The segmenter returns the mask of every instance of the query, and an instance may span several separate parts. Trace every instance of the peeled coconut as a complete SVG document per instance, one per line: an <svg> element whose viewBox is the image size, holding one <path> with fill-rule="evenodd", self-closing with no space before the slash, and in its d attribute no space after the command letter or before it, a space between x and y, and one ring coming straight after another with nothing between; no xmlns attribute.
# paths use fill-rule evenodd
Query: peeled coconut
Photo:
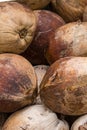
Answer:
<svg viewBox="0 0 87 130"><path fill-rule="evenodd" d="M47 108L45 106L41 105L35 105L33 106L27 107L13 114L8 118L3 127L2 130L23 130L21 129L26 130L69 130L69 127L67 122L63 120L63 121L58 119L57 115Z"/></svg>
<svg viewBox="0 0 87 130"><path fill-rule="evenodd" d="M37 90L36 85L37 87L36 79L36 75L33 67L26 59L21 56L14 54L10 54L4 53L6 54L0 54L0 112L13 112L27 105L29 105L33 103L36 96L36 92Z"/></svg>
<svg viewBox="0 0 87 130"><path fill-rule="evenodd" d="M37 84L38 88L38 95L36 99L36 104L41 104L42 103L40 97L39 93L40 91L40 84L46 72L49 67L50 66L44 65L36 65L38 66L34 66L34 69L36 73L37 78L37 82L38 86Z"/></svg>
<svg viewBox="0 0 87 130"><path fill-rule="evenodd" d="M87 114L82 116L81 116L72 124L71 129L72 130L87 130Z"/></svg>
<svg viewBox="0 0 87 130"><path fill-rule="evenodd" d="M36 21L37 21L35 16L33 12L34 11L32 11L28 8L25 6L23 6L23 5L16 2L0 2L0 53L10 52L19 54L20 53L24 52L26 49L30 44L33 38L35 30L36 30Z"/></svg>

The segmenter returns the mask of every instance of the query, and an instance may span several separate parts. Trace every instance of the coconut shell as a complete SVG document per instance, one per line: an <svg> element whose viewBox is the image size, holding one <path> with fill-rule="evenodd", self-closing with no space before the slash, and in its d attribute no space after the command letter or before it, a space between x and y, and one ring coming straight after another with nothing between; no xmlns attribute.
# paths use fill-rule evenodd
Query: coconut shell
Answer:
<svg viewBox="0 0 87 130"><path fill-rule="evenodd" d="M28 48L22 55L26 58L34 65L44 64L48 64L48 63L45 57L45 52L49 44L49 39L56 29L65 24L64 20L58 15L50 11L44 10L38 10L34 11L34 12L37 18L37 26L34 38L31 44Z"/></svg>
<svg viewBox="0 0 87 130"><path fill-rule="evenodd" d="M50 110L46 107L43 105L33 105L31 106L29 108L29 106L21 110L14 113L8 118L3 127L2 130L69 130L69 126L67 122L64 119L63 121L59 119L58 119L57 115Z"/></svg>
<svg viewBox="0 0 87 130"><path fill-rule="evenodd" d="M13 112L27 105L33 104L34 100L36 96L37 87L36 79L36 75L32 66L26 59L21 56L14 54L0 54L0 112Z"/></svg>
<svg viewBox="0 0 87 130"><path fill-rule="evenodd" d="M87 113L87 58L85 57L66 57L68 58L63 58L57 61L53 64L50 66L45 75L41 83L40 89L41 87L40 94L42 102L52 110L55 112L64 114L65 115L75 115L73 116L81 115Z"/></svg>
<svg viewBox="0 0 87 130"><path fill-rule="evenodd" d="M31 42L33 38L36 28L36 21L37 21L35 16L33 12L34 11L32 11L28 8L25 6L23 6L23 5L16 2L0 2L0 53L4 53L8 52L12 53L16 53L18 54L24 52Z"/></svg>
<svg viewBox="0 0 87 130"><path fill-rule="evenodd" d="M69 23L57 29L53 35L52 36L51 38L50 36L49 47L47 48L46 55L45 54L46 58L50 64L51 64L57 60L64 57L71 56L85 56L83 57L87 56L87 34L86 36L87 32L87 22L71 22L73 23Z"/></svg>
<svg viewBox="0 0 87 130"><path fill-rule="evenodd" d="M67 22L71 22L76 21L80 19L82 20L84 9L87 4L87 0L67 0L69 1L65 0L51 0L53 6L57 13Z"/></svg>

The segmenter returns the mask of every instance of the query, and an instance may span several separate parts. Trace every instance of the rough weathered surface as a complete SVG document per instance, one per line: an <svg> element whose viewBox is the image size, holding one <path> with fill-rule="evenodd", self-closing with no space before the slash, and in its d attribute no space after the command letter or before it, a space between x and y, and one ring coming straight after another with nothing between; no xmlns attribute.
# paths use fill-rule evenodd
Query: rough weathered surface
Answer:
<svg viewBox="0 0 87 130"><path fill-rule="evenodd" d="M46 75L45 75L43 80L42 80L40 93L42 101L51 109L55 112L60 113L67 115L79 115L87 113L87 58L85 57L66 57L68 58L63 58L57 61L51 66L49 68L47 71Z"/></svg>
<svg viewBox="0 0 87 130"><path fill-rule="evenodd" d="M16 112L9 117L5 123L2 129L3 130L69 130L69 126L67 122L64 119L63 121L59 119L58 119L57 115L50 110L46 107L43 105L33 105L29 107L27 107L25 108L17 112Z"/></svg>
<svg viewBox="0 0 87 130"><path fill-rule="evenodd" d="M20 54L18 53L24 52L31 42L33 38L35 30L36 30L36 18L33 12L34 11L32 11L28 8L16 2L0 2L0 53L9 52L16 53Z"/></svg>
<svg viewBox="0 0 87 130"><path fill-rule="evenodd" d="M82 20L84 9L87 4L87 0L51 0L53 6L59 15L67 22L71 22L76 21L80 19Z"/></svg>
<svg viewBox="0 0 87 130"><path fill-rule="evenodd" d="M34 70L34 69L30 63L24 58L21 56L14 54L0 54L0 112L11 112L15 111L20 108L29 104L32 104L36 95L36 76Z"/></svg>
<svg viewBox="0 0 87 130"><path fill-rule="evenodd" d="M49 63L52 63L60 58L62 58L68 56L87 56L87 22L74 22L67 24L63 26L56 30L52 37L50 39L49 46L46 53L46 57Z"/></svg>
<svg viewBox="0 0 87 130"><path fill-rule="evenodd" d="M77 119L72 125L71 130L87 130L87 114L86 114L82 116Z"/></svg>
<svg viewBox="0 0 87 130"><path fill-rule="evenodd" d="M50 38L52 33L53 34L56 29L65 24L63 20L60 16L56 14L51 12L52 11L41 10L38 10L34 11L34 12L38 20L37 21L37 27L36 31L35 36L31 44L28 48L23 54L23 56L27 58L31 63L35 65L42 64L47 64L47 62L45 57L45 53L47 46L48 48L49 42L49 36Z"/></svg>
<svg viewBox="0 0 87 130"><path fill-rule="evenodd" d="M43 8L49 4L50 2L50 0L15 0L17 1L27 5L28 6L32 9L39 9Z"/></svg>

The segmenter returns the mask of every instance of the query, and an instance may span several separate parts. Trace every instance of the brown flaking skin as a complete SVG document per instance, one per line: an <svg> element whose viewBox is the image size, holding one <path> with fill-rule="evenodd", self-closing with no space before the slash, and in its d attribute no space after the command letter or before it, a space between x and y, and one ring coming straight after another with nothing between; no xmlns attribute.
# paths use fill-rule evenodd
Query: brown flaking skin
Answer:
<svg viewBox="0 0 87 130"><path fill-rule="evenodd" d="M83 16L83 14L84 10L87 5L87 0L51 0L53 6L56 12L67 22L73 22L79 20L79 19L82 20Z"/></svg>
<svg viewBox="0 0 87 130"><path fill-rule="evenodd" d="M69 23L57 29L50 38L49 43L49 47L47 49L46 53L46 57L47 61L51 64L57 60L64 57L71 56L87 56L87 46L86 48L87 42L87 23L85 22L71 22L73 23Z"/></svg>
<svg viewBox="0 0 87 130"><path fill-rule="evenodd" d="M0 2L0 53L11 52L11 53L15 53L19 54L25 51L26 49L30 44L33 38L36 28L37 21L35 16L33 12L34 11L32 11L28 8L25 6L23 6L23 5L16 2Z"/></svg>
<svg viewBox="0 0 87 130"><path fill-rule="evenodd" d="M35 36L31 44L28 48L23 54L24 57L28 59L31 63L35 65L40 64L48 64L48 63L45 57L45 52L47 48L49 43L49 39L56 29L65 24L65 23L61 17L56 14L51 12L52 11L41 10L38 10L34 11L34 12L38 20L37 23L37 28L35 34Z"/></svg>
<svg viewBox="0 0 87 130"><path fill-rule="evenodd" d="M81 115L87 113L87 58L85 57L66 57L68 58L63 58L57 61L52 65L50 67L47 71L46 75L45 75L40 87L41 88L40 92L41 98L45 105L49 107L49 108L55 112L64 114L65 115L72 115L76 116L77 115Z"/></svg>
<svg viewBox="0 0 87 130"><path fill-rule="evenodd" d="M0 112L13 112L29 104L32 104L36 96L36 89L37 91L36 84L36 76L34 70L32 66L26 59L21 56L14 54L0 54Z"/></svg>

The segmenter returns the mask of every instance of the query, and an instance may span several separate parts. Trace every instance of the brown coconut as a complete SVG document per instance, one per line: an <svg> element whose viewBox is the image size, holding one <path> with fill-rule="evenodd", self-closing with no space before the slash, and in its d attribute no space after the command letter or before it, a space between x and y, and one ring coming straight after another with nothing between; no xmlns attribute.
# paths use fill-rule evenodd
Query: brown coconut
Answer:
<svg viewBox="0 0 87 130"><path fill-rule="evenodd" d="M36 75L32 66L26 59L21 56L14 54L8 54L4 53L6 54L0 54L0 112L13 112L27 105L29 105L33 103L36 96L36 89L37 91L36 84Z"/></svg>
<svg viewBox="0 0 87 130"><path fill-rule="evenodd" d="M73 23L69 23L57 29L52 36L51 38L50 36L49 47L47 49L46 54L47 55L45 55L47 59L50 64L61 58L69 56L87 56L87 34L86 36L87 32L87 22L71 22Z"/></svg>
<svg viewBox="0 0 87 130"><path fill-rule="evenodd" d="M37 18L37 26L35 36L31 44L28 48L22 55L29 60L32 64L36 65L43 64L48 64L48 63L45 57L45 52L49 44L49 39L56 29L65 24L64 20L58 15L50 11L44 10L38 10L34 11L34 12Z"/></svg>
<svg viewBox="0 0 87 130"><path fill-rule="evenodd" d="M87 4L87 0L51 0L53 6L56 12L67 22L71 22L79 20L79 19L82 20L84 9Z"/></svg>
<svg viewBox="0 0 87 130"><path fill-rule="evenodd" d="M43 102L47 106L52 110L55 112L64 114L65 115L75 115L73 116L81 115L87 113L87 58L85 57L66 57L68 58L63 58L57 61L53 64L50 66L45 75L43 80L42 80L40 88L41 88L40 92L41 98Z"/></svg>

